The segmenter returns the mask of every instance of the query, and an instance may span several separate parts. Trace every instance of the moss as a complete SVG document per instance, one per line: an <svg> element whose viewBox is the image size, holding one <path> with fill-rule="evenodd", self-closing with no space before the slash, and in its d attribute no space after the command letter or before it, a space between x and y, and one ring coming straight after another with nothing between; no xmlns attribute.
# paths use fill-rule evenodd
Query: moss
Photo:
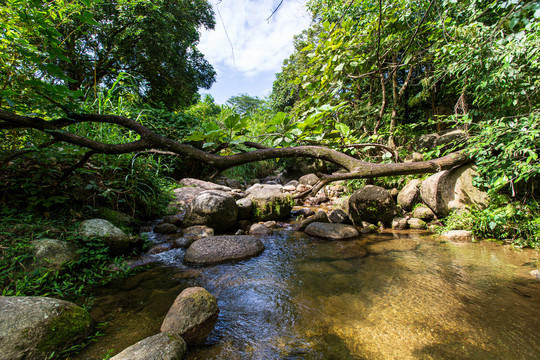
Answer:
<svg viewBox="0 0 540 360"><path fill-rule="evenodd" d="M278 198L273 201L266 202L262 204L259 204L253 201L252 214L253 220L258 221L263 221L282 218L289 215L290 211L294 205L294 199L289 196L283 198Z"/></svg>
<svg viewBox="0 0 540 360"><path fill-rule="evenodd" d="M45 336L38 346L38 351L42 353L49 353L67 348L77 341L89 335L92 328L92 320L88 312L82 308L77 306L62 309L62 311L60 315L49 322L48 327L44 332Z"/></svg>

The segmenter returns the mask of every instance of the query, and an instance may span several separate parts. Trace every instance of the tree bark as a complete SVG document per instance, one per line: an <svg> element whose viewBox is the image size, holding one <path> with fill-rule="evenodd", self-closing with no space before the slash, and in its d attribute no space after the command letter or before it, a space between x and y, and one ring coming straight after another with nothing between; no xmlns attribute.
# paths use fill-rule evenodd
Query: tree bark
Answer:
<svg viewBox="0 0 540 360"><path fill-rule="evenodd" d="M32 128L48 134L53 140L68 143L88 149L88 155L99 154L118 154L154 150L159 150L178 155L188 159L197 160L218 170L222 170L249 163L268 159L301 157L321 159L338 165L349 171L345 174L323 176L320 186L337 180L382 177L387 176L432 173L459 165L468 161L467 157L460 153L453 153L444 157L430 161L411 163L389 163L385 164L365 162L335 150L320 146L303 146L284 148L269 148L253 143L247 144L257 150L245 153L223 156L209 153L188 145L178 142L155 133L138 122L121 116L90 114L75 114L70 117L47 121L38 117L27 117L0 110L0 129L15 129ZM96 141L64 130L69 125L82 122L91 122L116 124L137 132L140 136L140 140L122 144L109 144Z"/></svg>

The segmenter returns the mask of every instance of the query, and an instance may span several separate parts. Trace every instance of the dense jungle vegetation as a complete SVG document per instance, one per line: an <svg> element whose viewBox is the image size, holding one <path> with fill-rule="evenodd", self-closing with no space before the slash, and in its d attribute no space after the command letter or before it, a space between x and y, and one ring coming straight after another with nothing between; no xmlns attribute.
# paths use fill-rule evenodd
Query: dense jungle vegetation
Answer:
<svg viewBox="0 0 540 360"><path fill-rule="evenodd" d="M7 0L0 3L0 162L2 187L0 193L0 287L3 295L51 295L77 299L86 287L106 282L124 272L119 265L113 272L107 266L112 260L99 243L81 244L83 257L69 268L86 274L74 277L70 272L30 272L25 268L32 239L50 235L79 242L76 233L78 221L116 209L140 219L152 219L164 214L175 178L214 176L217 170L239 180L263 177L288 164L279 153L247 166L245 161L219 167L199 154L193 158L162 141L163 147L149 146L139 124L160 136L153 144L166 138L213 155L249 154L262 147L284 149L305 145L319 145L370 162L394 163L394 151L402 159L414 151L422 151L427 161L459 149L478 165L477 185L487 190L492 199L490 207L450 216L445 223L450 228L471 228L478 237L491 238L521 246L540 247L539 189L540 159L540 1L439 0L423 1L310 0L306 4L312 16L311 27L295 38L295 50L278 73L268 100L243 94L230 98L226 105L217 105L211 97L197 94L212 84L216 73L197 48L200 27L212 28L215 23L213 9L206 0L117 0L113 1L85 0L61 1ZM420 135L455 128L466 130L470 139L451 148L416 149L416 140ZM403 186L408 178L392 176L373 180L385 186ZM364 180L350 180L359 186Z"/></svg>

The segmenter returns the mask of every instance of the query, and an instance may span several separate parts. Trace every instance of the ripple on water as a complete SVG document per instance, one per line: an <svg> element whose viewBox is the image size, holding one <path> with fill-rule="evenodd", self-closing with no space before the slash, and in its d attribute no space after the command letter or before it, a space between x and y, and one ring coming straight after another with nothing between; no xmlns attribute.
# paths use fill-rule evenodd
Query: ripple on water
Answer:
<svg viewBox="0 0 540 360"><path fill-rule="evenodd" d="M389 233L369 236L346 242L329 242L300 237L297 233L277 232L274 236L262 238L267 249L260 256L240 263L193 268L181 264L182 250L178 249L151 256L160 256L160 265L152 270L128 286L118 286L96 297L96 308L125 304L118 310L106 315L113 319L108 335L95 345L103 353L112 346L119 351L129 342L157 330L169 306L180 291L187 286L203 286L218 297L220 313L216 327L204 347L189 350L188 359L474 359L540 359L540 284L528 274L532 264L539 264L539 253L510 251L504 247L487 243L464 245L441 243L422 233ZM364 245L393 241L399 246L400 238L412 241L417 245L366 255ZM147 328L135 326L138 322L145 323ZM117 334L120 328L126 341Z"/></svg>

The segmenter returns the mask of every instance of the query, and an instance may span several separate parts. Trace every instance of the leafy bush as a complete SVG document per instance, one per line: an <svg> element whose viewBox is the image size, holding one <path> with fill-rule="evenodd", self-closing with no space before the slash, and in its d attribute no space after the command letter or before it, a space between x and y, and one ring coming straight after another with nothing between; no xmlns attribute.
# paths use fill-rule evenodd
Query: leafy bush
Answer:
<svg viewBox="0 0 540 360"><path fill-rule="evenodd" d="M540 218L538 218L538 209L539 205L534 199L525 203L513 202L509 202L508 198L504 196L498 196L493 198L488 208L482 210L475 208L471 208L470 211L454 212L444 219L445 230L463 229L467 229L472 231L476 237L496 240L511 244L520 247L534 247L540 250Z"/></svg>

